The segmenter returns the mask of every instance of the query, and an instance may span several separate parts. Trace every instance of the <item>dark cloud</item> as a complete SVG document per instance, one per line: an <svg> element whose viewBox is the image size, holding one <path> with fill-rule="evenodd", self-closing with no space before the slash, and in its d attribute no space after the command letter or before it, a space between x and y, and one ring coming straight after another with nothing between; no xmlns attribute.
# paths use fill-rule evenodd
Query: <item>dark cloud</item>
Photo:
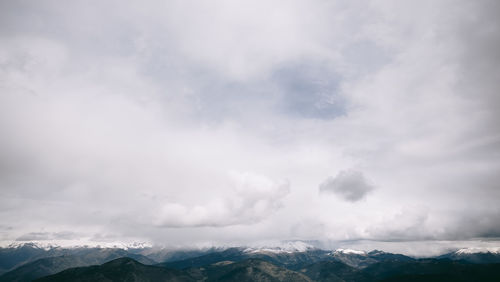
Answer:
<svg viewBox="0 0 500 282"><path fill-rule="evenodd" d="M346 171L341 171L334 177L329 177L319 185L319 191L322 193L332 193L347 201L354 202L358 201L364 198L366 194L373 190L374 186L370 184L364 176L362 172L354 170L344 170Z"/></svg>

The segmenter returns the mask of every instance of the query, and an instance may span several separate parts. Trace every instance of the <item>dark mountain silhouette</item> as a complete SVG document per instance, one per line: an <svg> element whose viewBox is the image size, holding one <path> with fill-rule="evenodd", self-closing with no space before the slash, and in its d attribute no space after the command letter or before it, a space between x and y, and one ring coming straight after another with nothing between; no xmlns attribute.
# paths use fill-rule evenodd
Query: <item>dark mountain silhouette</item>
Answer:
<svg viewBox="0 0 500 282"><path fill-rule="evenodd" d="M462 261L453 261L446 259L430 259L416 260L409 262L392 262L388 261L376 263L364 268L355 268L338 261L323 261L307 265L297 271L291 270L260 259L247 259L238 262L224 261L200 267L194 267L181 270L167 268L159 266L150 266L142 264L129 258L122 258L104 264L100 266L93 266L68 269L57 274L45 277L35 281L358 281L362 282L369 281L500 281L500 264L473 264Z"/></svg>
<svg viewBox="0 0 500 282"><path fill-rule="evenodd" d="M196 280L217 281L305 281L311 281L308 277L302 274L271 263L260 259L248 259L235 263L229 262L222 262L201 268L195 269L189 269L187 270Z"/></svg>
<svg viewBox="0 0 500 282"><path fill-rule="evenodd" d="M183 269L191 267L198 267L215 263L222 261L231 261L236 262L251 258L264 260L280 266L284 266L291 269L297 269L304 265L324 260L333 259L328 255L330 251L320 250L310 250L302 252L283 252L261 251L253 251L249 252L242 248L232 248L219 252L215 252L192 258L176 261L171 261L162 263L158 265L179 269Z"/></svg>
<svg viewBox="0 0 500 282"><path fill-rule="evenodd" d="M58 250L46 250L35 245L36 244L29 243L16 247L0 248L0 275L19 266L25 263L41 258L46 257L53 256L57 255Z"/></svg>
<svg viewBox="0 0 500 282"><path fill-rule="evenodd" d="M158 281L195 281L192 277L181 271L154 266L146 265L140 263L130 258L121 258L106 263L99 266L93 266L73 268L68 269L53 275L47 276L34 281L73 281L75 282L84 281L149 281L153 282Z"/></svg>
<svg viewBox="0 0 500 282"><path fill-rule="evenodd" d="M256 259L249 259L237 263L223 262L202 268L190 269L184 271L155 266L144 265L129 258L122 258L111 261L100 266L91 266L87 267L71 268L54 275L48 276L34 281L42 282L73 281L179 281L287 281L291 281L304 282L311 281L307 276L275 265L265 261Z"/></svg>
<svg viewBox="0 0 500 282"><path fill-rule="evenodd" d="M374 264L364 269L363 272L373 279L384 281L500 281L500 264L473 264L462 261L454 261L447 259L422 259L411 262L386 262Z"/></svg>
<svg viewBox="0 0 500 282"><path fill-rule="evenodd" d="M107 261L122 257L132 257L146 264L153 264L158 262L140 254L141 251L146 251L143 249L131 249L127 250L119 248L82 247L67 248L57 247L42 248L33 243L26 243L18 246L14 246L5 248L0 248L0 275L17 268L28 263L33 262L39 259L60 256L73 256L82 258L86 261L85 265L97 264L101 264Z"/></svg>
<svg viewBox="0 0 500 282"><path fill-rule="evenodd" d="M54 257L45 257L22 265L0 276L0 281L31 281L34 279L56 273L66 269L81 266L98 265L112 260L117 258L126 257L133 258L145 264L154 264L155 261L141 255L128 253L124 250L118 249L92 249L94 250L89 250L78 252L79 255L66 255Z"/></svg>
<svg viewBox="0 0 500 282"><path fill-rule="evenodd" d="M376 263L383 262L406 262L413 261L414 259L405 255L388 253L382 251L376 250L367 253L361 252L351 252L343 250L338 250L331 253L332 259L342 262L350 266L358 268L363 268Z"/></svg>
<svg viewBox="0 0 500 282"><path fill-rule="evenodd" d="M346 281L355 281L366 278L364 274L357 269L341 262L335 261L323 261L305 266L298 271L304 274L314 281L331 281L335 282Z"/></svg>

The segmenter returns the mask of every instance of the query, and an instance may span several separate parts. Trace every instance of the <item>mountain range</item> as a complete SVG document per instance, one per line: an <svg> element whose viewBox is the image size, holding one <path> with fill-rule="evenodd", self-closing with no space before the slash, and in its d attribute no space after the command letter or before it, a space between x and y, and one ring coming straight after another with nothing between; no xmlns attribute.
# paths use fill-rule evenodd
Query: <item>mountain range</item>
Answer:
<svg viewBox="0 0 500 282"><path fill-rule="evenodd" d="M0 267L6 271L0 276L0 281L79 281L260 281L451 281L500 281L500 252L493 250L462 249L432 258L417 258L375 250L370 252L345 249L323 250L311 247L299 248L238 248L168 251L163 249L141 248L126 249L89 247L65 248L40 248L32 243L8 248L0 248Z"/></svg>

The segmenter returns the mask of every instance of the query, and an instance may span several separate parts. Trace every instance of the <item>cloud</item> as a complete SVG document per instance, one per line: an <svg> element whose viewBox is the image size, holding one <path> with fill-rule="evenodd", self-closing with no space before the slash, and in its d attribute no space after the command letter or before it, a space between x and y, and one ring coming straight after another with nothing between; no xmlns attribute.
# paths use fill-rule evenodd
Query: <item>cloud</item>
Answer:
<svg viewBox="0 0 500 282"><path fill-rule="evenodd" d="M351 202L355 202L360 200L364 198L368 193L374 189L374 186L368 183L364 176L362 172L354 170L344 170L346 171L341 171L334 177L329 177L319 185L319 191L322 193L332 193L347 201Z"/></svg>
<svg viewBox="0 0 500 282"><path fill-rule="evenodd" d="M333 70L333 66L325 66L325 63L313 62L306 61L301 64L294 64L275 71L272 76L272 81L277 84L282 93L277 107L293 117L328 119L332 119L341 116L345 114L345 107L343 99L338 92L338 83L341 79Z"/></svg>
<svg viewBox="0 0 500 282"><path fill-rule="evenodd" d="M60 232L31 232L23 235L17 238L16 237L16 241L39 241L60 240L72 240L77 239L81 237L80 235L70 231L62 231Z"/></svg>
<svg viewBox="0 0 500 282"><path fill-rule="evenodd" d="M95 1L19 1L0 1L0 218L5 227L0 233L0 240L14 240L27 234L71 230L78 234L105 234L118 238L145 238L159 243L186 244L202 241L219 242L298 238L340 240L351 238L416 240L430 238L448 239L498 236L499 210L495 208L500 199L500 161L499 95L499 4L494 1L431 1L405 2L388 0L366 3L362 1L254 1L244 4L221 0L203 4L195 1L146 1L139 4ZM376 180L377 189L361 209L353 209L351 203L363 200L373 187L366 177ZM349 170L325 180L316 194L317 180L348 167L363 167L363 172ZM330 193L344 200L331 205ZM403 206L414 206L410 212L401 212ZM230 176L228 171L252 172Z"/></svg>
<svg viewBox="0 0 500 282"><path fill-rule="evenodd" d="M182 227L227 226L245 224L253 224L265 219L271 215L281 207L283 198L289 194L290 190L288 181L273 181L266 177L252 173L241 173L233 172L231 174L234 184L232 191L223 197L215 199L204 205L188 205L176 203L167 203L163 205L159 214L154 221L156 225L164 227Z"/></svg>

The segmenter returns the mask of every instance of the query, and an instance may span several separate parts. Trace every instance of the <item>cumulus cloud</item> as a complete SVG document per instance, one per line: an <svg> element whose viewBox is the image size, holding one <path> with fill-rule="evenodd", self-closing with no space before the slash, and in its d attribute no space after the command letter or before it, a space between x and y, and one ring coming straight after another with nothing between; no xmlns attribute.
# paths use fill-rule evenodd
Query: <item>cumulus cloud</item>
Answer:
<svg viewBox="0 0 500 282"><path fill-rule="evenodd" d="M282 200L290 191L289 185L288 181L274 181L264 176L258 175L251 173L239 173L233 172L231 174L234 184L234 188L226 195L221 198L218 198L204 205L196 205L192 206L176 203L170 203L164 204L155 220L155 224L164 227L191 227L214 226L225 226L256 223L268 217L282 206Z"/></svg>
<svg viewBox="0 0 500 282"><path fill-rule="evenodd" d="M329 177L319 185L319 191L322 193L332 193L347 201L354 202L358 201L364 198L368 193L374 189L374 186L367 181L362 172L354 170L344 170L346 171L341 171L334 177Z"/></svg>

